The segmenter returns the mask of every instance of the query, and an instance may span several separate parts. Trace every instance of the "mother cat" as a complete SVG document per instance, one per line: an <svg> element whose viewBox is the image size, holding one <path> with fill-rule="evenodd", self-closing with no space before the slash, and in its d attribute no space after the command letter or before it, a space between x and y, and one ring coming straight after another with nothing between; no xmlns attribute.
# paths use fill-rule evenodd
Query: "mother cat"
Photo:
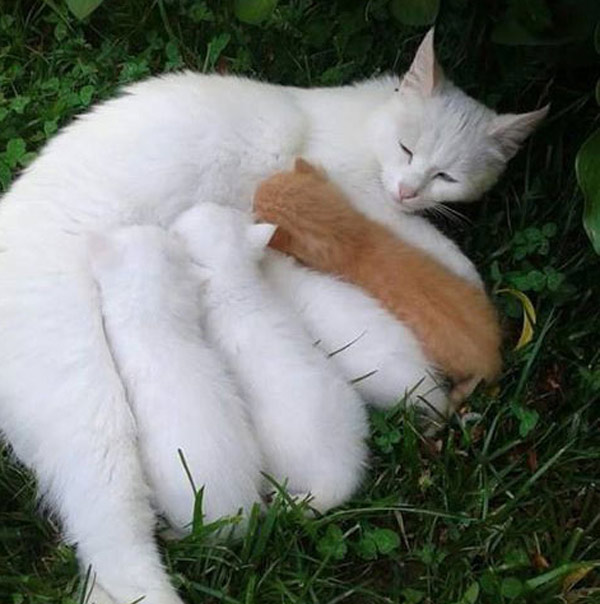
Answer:
<svg viewBox="0 0 600 604"><path fill-rule="evenodd" d="M93 565L99 587L94 591L94 602L125 602L145 595L145 604L181 604L162 567L153 539L153 517L135 443L135 424L105 340L96 290L88 270L84 249L86 232L145 222L166 226L184 210L204 199L248 208L258 181L289 166L293 157L300 154L323 164L357 207L431 253L455 272L478 282L474 268L457 247L421 217L404 213L438 202L476 199L496 181L505 164L547 111L499 116L465 95L444 78L434 59L432 32L425 39L404 79L388 76L341 88L308 90L275 86L239 78L186 73L147 80L81 117L46 146L41 155L15 183L0 205L0 425L18 457L36 472L42 492L61 517L68 539L76 543L83 566ZM352 325L351 309L335 308ZM421 355L416 361L422 375L428 368Z"/></svg>

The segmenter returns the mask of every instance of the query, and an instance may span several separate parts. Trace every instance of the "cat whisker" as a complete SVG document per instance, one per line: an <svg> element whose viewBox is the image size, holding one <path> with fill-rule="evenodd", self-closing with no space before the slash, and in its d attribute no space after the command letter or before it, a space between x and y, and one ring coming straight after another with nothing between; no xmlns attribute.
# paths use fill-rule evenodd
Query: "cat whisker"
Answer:
<svg viewBox="0 0 600 604"><path fill-rule="evenodd" d="M439 207L445 215L452 220L459 224L468 225L472 225L473 221L464 214L453 207L445 204L441 204L437 207Z"/></svg>

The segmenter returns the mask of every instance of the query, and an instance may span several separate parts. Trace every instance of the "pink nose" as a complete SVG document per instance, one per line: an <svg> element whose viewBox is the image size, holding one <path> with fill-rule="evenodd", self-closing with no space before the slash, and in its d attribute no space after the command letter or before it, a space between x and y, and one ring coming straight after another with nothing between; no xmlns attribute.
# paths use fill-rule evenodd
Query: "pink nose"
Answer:
<svg viewBox="0 0 600 604"><path fill-rule="evenodd" d="M400 201L408 200L413 198L417 196L417 191L413 188L399 184L398 189L398 196Z"/></svg>

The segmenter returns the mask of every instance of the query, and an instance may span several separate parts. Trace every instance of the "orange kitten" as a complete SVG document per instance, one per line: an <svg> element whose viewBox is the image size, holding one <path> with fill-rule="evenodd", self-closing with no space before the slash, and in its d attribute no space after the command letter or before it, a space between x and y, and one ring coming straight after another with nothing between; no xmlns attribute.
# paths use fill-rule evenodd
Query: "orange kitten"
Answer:
<svg viewBox="0 0 600 604"><path fill-rule="evenodd" d="M367 291L415 332L429 357L453 380L452 400L456 402L468 396L481 380L494 381L501 370L501 335L496 311L483 290L450 272L427 253L401 240L384 226L366 217L351 207L341 191L328 181L326 175L304 160L297 158L294 172L279 173L263 182L256 192L254 201L257 218L280 226L269 246L294 256L308 266L336 274Z"/></svg>

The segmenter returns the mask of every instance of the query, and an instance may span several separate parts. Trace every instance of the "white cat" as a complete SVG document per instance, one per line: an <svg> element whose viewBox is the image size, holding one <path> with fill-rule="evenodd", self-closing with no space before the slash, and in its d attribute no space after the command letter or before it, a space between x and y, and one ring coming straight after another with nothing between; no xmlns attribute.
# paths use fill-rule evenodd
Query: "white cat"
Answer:
<svg viewBox="0 0 600 604"><path fill-rule="evenodd" d="M192 258L203 270L206 333L213 344L224 353L250 405L252 419L263 455L266 471L281 484L287 483L289 493L302 495L311 492L311 506L322 512L345 501L356 489L362 478L367 456L365 440L368 434L367 418L361 399L338 374L335 368L313 344L312 340L261 277L257 263L274 231L273 226L252 224L246 213L205 202L187 211L174 224L173 231L182 237Z"/></svg>
<svg viewBox="0 0 600 604"><path fill-rule="evenodd" d="M92 271L99 286L105 331L117 368L125 385L136 423L141 460L158 508L180 533L188 531L193 515L196 490L203 487L202 509L207 522L236 514L240 508L249 513L254 503L261 501L261 460L250 424L246 406L239 396L223 362L205 342L200 327L201 308L200 285L183 250L161 228L152 226L123 227L110 235L95 235L90 240ZM127 490L127 485L115 485L115 489ZM178 451L184 456L189 478Z"/></svg>
<svg viewBox="0 0 600 604"><path fill-rule="evenodd" d="M139 223L167 225L193 204L207 200L249 209L253 192L259 180L288 167L297 154L322 165L357 207L431 253L453 271L478 282L475 268L456 246L420 216L402 213L403 206L425 202L474 198L497 179L507 160L546 112L498 116L445 82L435 64L431 34L426 36L406 77L387 76L344 87L308 90L270 85L241 78L185 73L150 79L127 88L126 93L97 107L68 126L48 144L1 201L0 214L0 426L21 461L36 471L40 489L62 520L67 540L77 543L82 566L92 565L104 592L118 599L121 585L146 588L146 604L168 604L178 601L161 566L152 537L152 522L136 445L136 428L105 339L96 289L87 264L87 232ZM446 182L442 171L458 182Z"/></svg>

